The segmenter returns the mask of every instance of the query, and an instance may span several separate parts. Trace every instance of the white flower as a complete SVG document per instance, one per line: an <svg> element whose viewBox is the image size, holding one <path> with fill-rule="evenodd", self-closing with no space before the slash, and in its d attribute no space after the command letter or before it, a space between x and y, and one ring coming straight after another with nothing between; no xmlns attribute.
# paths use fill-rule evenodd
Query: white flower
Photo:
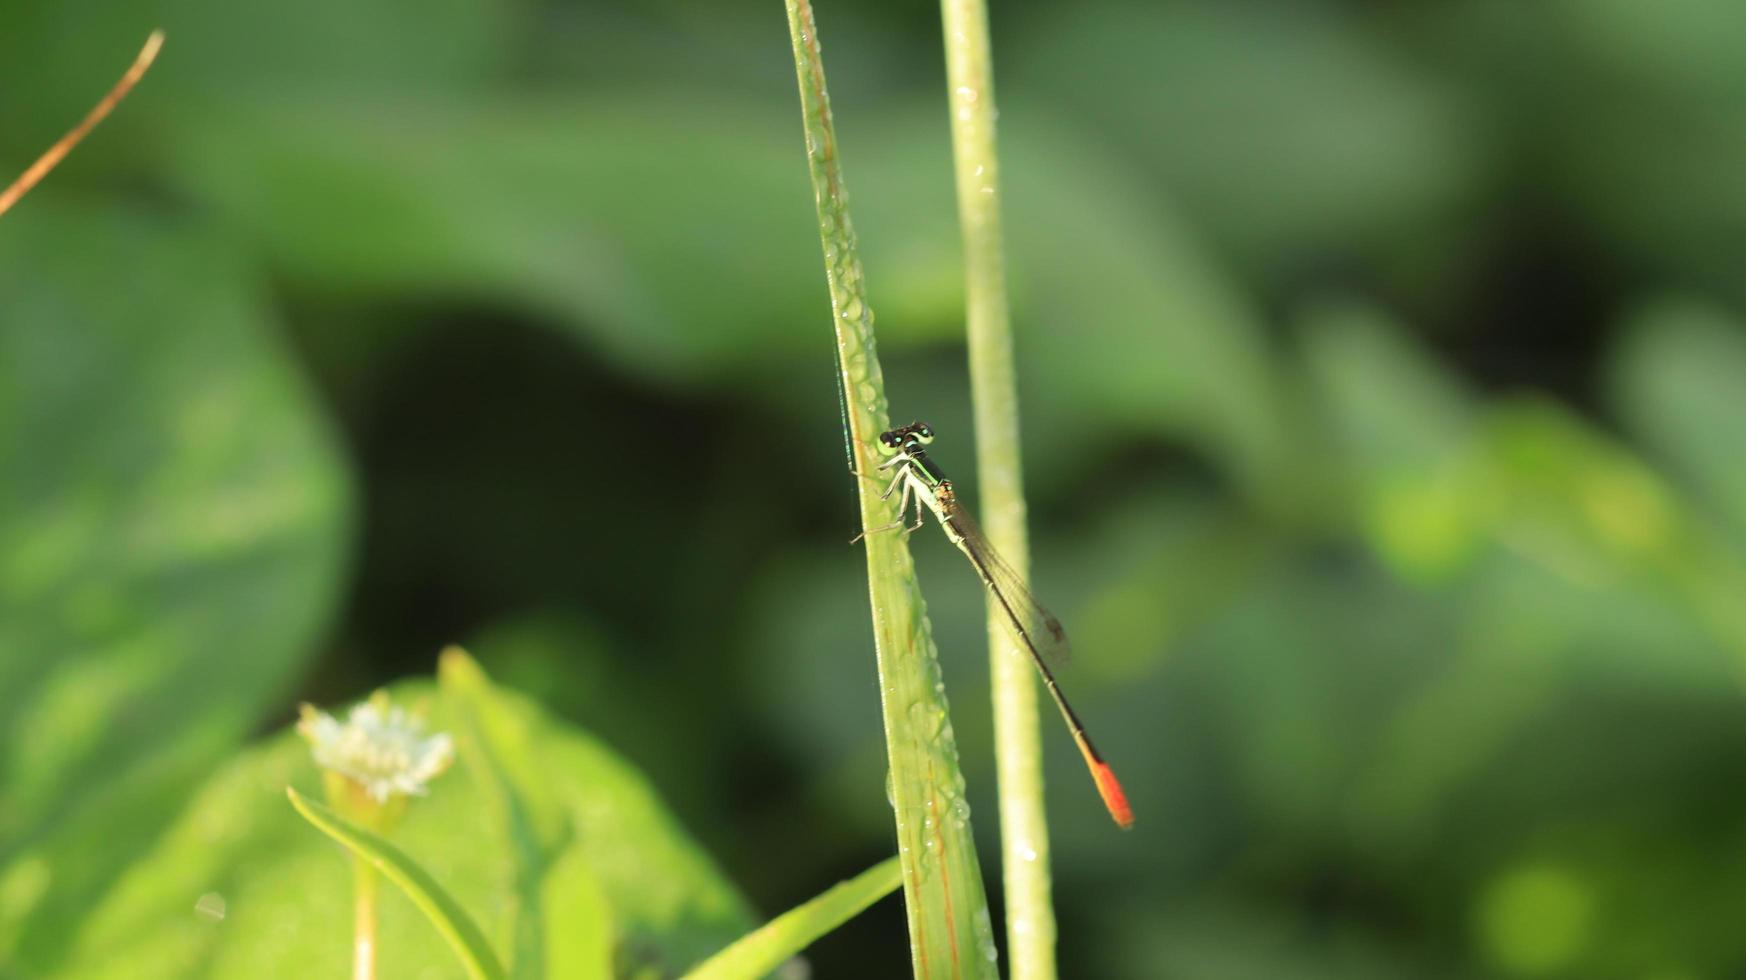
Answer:
<svg viewBox="0 0 1746 980"><path fill-rule="evenodd" d="M378 691L372 698L353 707L344 723L306 703L296 730L311 744L316 764L354 782L379 804L398 796L425 795L427 783L450 765L454 754L452 739L442 732L426 736L420 717L400 707L391 705L386 691Z"/></svg>

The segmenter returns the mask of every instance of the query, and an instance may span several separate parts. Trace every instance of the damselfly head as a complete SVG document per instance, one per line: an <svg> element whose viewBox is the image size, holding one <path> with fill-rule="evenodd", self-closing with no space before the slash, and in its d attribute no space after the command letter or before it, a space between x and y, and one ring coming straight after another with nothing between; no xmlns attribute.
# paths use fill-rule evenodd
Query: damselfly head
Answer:
<svg viewBox="0 0 1746 980"><path fill-rule="evenodd" d="M912 422L911 424L895 428L882 433L880 437L880 451L886 455L893 455L901 451L929 444L934 440L934 433L930 426L922 422Z"/></svg>

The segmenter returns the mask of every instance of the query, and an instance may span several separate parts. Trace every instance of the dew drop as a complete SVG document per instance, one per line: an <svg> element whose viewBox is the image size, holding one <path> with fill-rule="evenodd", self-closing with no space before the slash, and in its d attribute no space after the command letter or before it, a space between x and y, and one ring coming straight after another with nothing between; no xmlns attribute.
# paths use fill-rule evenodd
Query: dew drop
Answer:
<svg viewBox="0 0 1746 980"><path fill-rule="evenodd" d="M227 913L227 901L221 894L210 892L200 896L194 904L194 911L199 915L215 922L224 920Z"/></svg>
<svg viewBox="0 0 1746 980"><path fill-rule="evenodd" d="M936 703L918 701L911 704L908 710L911 723L923 738L933 742L938 738L944 725L945 714Z"/></svg>
<svg viewBox="0 0 1746 980"><path fill-rule="evenodd" d="M998 959L998 954L994 939L990 914L985 907L977 910L974 917L974 928L977 935L978 943L982 955L990 963L995 963Z"/></svg>

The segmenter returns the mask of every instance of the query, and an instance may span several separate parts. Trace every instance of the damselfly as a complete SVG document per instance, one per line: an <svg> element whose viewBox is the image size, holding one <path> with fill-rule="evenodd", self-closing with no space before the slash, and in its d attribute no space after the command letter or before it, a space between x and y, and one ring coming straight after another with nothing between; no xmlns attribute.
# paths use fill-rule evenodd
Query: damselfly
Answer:
<svg viewBox="0 0 1746 980"><path fill-rule="evenodd" d="M923 506L934 514L949 540L968 558L999 607L1008 626L1029 655L1072 734L1111 817L1123 828L1131 827L1134 816L1117 779L1092 742L1082 722L1058 685L1048 660L1064 658L1069 643L1060 622L1036 601L1018 574L993 550L968 512L957 499L951 482L923 448L934 440L934 431L924 423L917 422L882 433L877 449L888 458L879 469L896 471L882 498L899 493L899 520L878 532L903 526L912 504L915 508L915 529L923 522Z"/></svg>

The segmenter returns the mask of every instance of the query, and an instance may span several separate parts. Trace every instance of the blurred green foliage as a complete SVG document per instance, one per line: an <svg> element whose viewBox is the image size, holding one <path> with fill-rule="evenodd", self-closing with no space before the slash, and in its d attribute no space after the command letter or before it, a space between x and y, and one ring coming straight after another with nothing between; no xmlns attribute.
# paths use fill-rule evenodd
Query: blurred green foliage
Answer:
<svg viewBox="0 0 1746 980"><path fill-rule="evenodd" d="M641 776L598 742L559 727L527 704L507 701L483 709L495 724L524 729L519 744L496 746L511 765L540 773L538 792L557 820L577 829L575 837L550 842L538 868L522 868L521 828L503 817L502 788L470 766L443 775L428 797L414 801L394 841L479 920L504 953L514 935L518 962L541 961L555 972L516 975L598 976L582 964L599 957L608 928L630 937L618 951L620 976L670 975L730 942L751 925L743 900L673 824ZM342 976L350 959L350 866L284 799L287 784L319 800L319 776L303 740L288 731L248 751L217 774L162 839L93 910L64 975L84 977ZM379 941L384 976L462 975L453 954L409 901L385 901ZM396 692L428 700L435 729L470 732L463 697L504 697L482 693L457 697L445 680L445 698L433 701L427 684ZM519 892L530 883L547 891L546 915L564 914L562 921L533 922L539 913ZM220 896L219 914L195 915L188 894ZM520 939L530 931L541 941L530 957Z"/></svg>
<svg viewBox="0 0 1746 980"><path fill-rule="evenodd" d="M1094 3L997 6L994 16L1037 585L1075 635L1077 660L1063 678L1126 781L1141 823L1115 835L1056 737L1049 758L1064 975L1148 978L1558 977L1696 980L1746 971L1734 910L1746 896L1746 713L1746 181L1746 21L1730 1ZM277 730L300 698L332 703L429 668L442 643L466 640L490 671L631 759L756 908L783 910L891 853L873 664L832 382L828 326L781 11L768 3L316 0L294 5L24 0L0 18L0 173L16 173L87 108L154 25L170 36L154 74L64 167L0 223L0 977L74 976L86 957L214 942L244 970L297 969L271 928L196 917L201 894L292 896L343 887L344 864L276 795L306 763ZM936 10L847 0L818 10L893 405L935 424L941 462L967 476L971 454ZM976 808L992 810L978 586L931 531L916 539ZM901 913L882 906L813 947L818 976L894 976L905 970ZM409 905L388 904L385 929L425 930L397 944L452 969ZM439 876L459 893L500 870L458 852ZM477 812L473 789L432 796L427 825ZM260 791L259 810L213 802Z"/></svg>

